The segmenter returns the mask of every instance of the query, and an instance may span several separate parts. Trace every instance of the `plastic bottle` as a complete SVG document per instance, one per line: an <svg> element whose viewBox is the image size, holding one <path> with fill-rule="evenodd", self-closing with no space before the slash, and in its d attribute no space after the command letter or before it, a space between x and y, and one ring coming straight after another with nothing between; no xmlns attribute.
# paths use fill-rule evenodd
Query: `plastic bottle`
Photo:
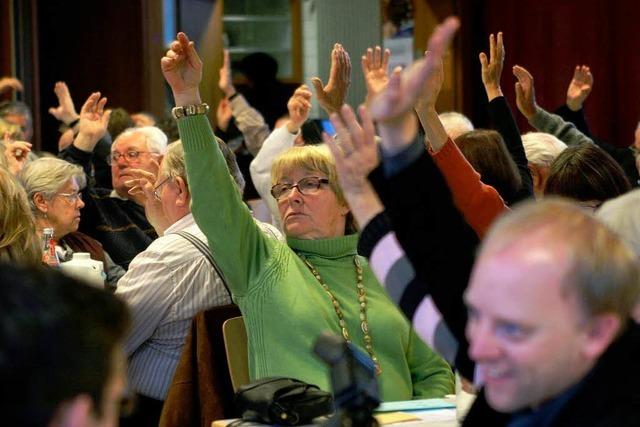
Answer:
<svg viewBox="0 0 640 427"><path fill-rule="evenodd" d="M44 228L42 241L43 243L42 259L43 263L55 268L60 268L60 261L56 252L56 243L54 237L54 228Z"/></svg>

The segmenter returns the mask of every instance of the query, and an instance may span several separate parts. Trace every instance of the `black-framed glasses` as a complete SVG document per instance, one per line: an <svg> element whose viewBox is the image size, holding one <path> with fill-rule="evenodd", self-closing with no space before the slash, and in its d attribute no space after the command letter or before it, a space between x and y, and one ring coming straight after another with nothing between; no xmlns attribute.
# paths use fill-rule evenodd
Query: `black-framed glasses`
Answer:
<svg viewBox="0 0 640 427"><path fill-rule="evenodd" d="M319 190L322 184L329 184L329 179L311 176L300 179L296 184L284 183L279 183L272 186L271 191L272 196L277 200L287 196L291 192L293 188L297 188L300 193L304 195L308 195L313 194Z"/></svg>
<svg viewBox="0 0 640 427"><path fill-rule="evenodd" d="M75 192L71 193L59 193L55 194L55 197L62 197L68 204L73 205L82 200L82 193L78 192Z"/></svg>
<svg viewBox="0 0 640 427"><path fill-rule="evenodd" d="M162 186L166 183L173 177L170 176L168 176L165 178L153 188L153 193L155 198L159 201L161 201L160 190Z"/></svg>
<svg viewBox="0 0 640 427"><path fill-rule="evenodd" d="M159 154L147 151L143 151L129 150L124 153L119 153L121 152L115 151L111 152L107 159L107 163L110 165L117 163L120 158L124 158L128 162L134 162L138 160L141 154L146 154L144 153L153 154Z"/></svg>

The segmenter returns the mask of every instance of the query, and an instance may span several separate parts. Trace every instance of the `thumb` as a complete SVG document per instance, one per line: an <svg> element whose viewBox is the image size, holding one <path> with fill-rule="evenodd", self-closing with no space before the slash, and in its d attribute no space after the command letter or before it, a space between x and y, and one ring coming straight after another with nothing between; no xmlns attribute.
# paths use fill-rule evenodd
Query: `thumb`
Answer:
<svg viewBox="0 0 640 427"><path fill-rule="evenodd" d="M52 107L48 109L48 113L55 116L55 110L56 112L55 108Z"/></svg>
<svg viewBox="0 0 640 427"><path fill-rule="evenodd" d="M311 82L316 92L316 94L320 94L324 93L323 84L322 80L321 79L317 77L313 77L312 79L311 77Z"/></svg>
<svg viewBox="0 0 640 427"><path fill-rule="evenodd" d="M108 109L110 110L106 110L103 115L102 118L101 122L104 127L107 127L110 117L112 110Z"/></svg>

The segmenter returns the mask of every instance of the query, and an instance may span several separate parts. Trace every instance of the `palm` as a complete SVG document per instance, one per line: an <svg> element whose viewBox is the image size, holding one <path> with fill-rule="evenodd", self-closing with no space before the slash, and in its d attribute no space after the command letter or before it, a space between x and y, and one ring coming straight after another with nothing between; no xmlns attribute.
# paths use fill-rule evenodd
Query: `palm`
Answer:
<svg viewBox="0 0 640 427"><path fill-rule="evenodd" d="M389 78L387 73L385 69L374 69L366 72L365 77L368 92L373 96L382 91L386 86L388 82Z"/></svg>
<svg viewBox="0 0 640 427"><path fill-rule="evenodd" d="M173 42L170 49L161 61L161 68L163 75L167 82L171 87L174 93L179 93L186 92L190 90L197 89L202 78L202 62L196 52L193 44L184 33L178 33L178 40Z"/></svg>
<svg viewBox="0 0 640 427"><path fill-rule="evenodd" d="M431 75L426 79L421 96L418 100L415 108L419 110L435 105L444 81L444 69L442 59L435 64L435 67Z"/></svg>
<svg viewBox="0 0 640 427"><path fill-rule="evenodd" d="M591 89L591 85L586 82L573 79L570 84L567 93L567 97L573 99L578 99L584 96L589 93Z"/></svg>

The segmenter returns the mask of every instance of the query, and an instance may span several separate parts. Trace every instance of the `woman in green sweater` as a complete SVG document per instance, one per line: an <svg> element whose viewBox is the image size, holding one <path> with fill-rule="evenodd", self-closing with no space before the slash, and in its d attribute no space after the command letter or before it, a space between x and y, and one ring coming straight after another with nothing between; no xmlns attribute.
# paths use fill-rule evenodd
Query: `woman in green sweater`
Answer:
<svg viewBox="0 0 640 427"><path fill-rule="evenodd" d="M344 234L353 231L348 207L337 182L332 156L323 148L301 147L287 153L274 164L272 195L277 199L287 243L279 242L264 235L256 225L232 182L215 139L199 94L203 66L192 43L182 32L161 61L163 73L173 92L176 104L174 111L184 148L195 220L208 238L210 247L243 314L248 334L250 375L252 379L278 375L294 377L330 390L328 369L312 352L313 344L321 332L327 330L343 336L368 354L376 366L382 399L387 401L439 397L452 392L453 381L450 367L419 339L406 319L388 297L364 258L356 254L358 234Z"/></svg>

